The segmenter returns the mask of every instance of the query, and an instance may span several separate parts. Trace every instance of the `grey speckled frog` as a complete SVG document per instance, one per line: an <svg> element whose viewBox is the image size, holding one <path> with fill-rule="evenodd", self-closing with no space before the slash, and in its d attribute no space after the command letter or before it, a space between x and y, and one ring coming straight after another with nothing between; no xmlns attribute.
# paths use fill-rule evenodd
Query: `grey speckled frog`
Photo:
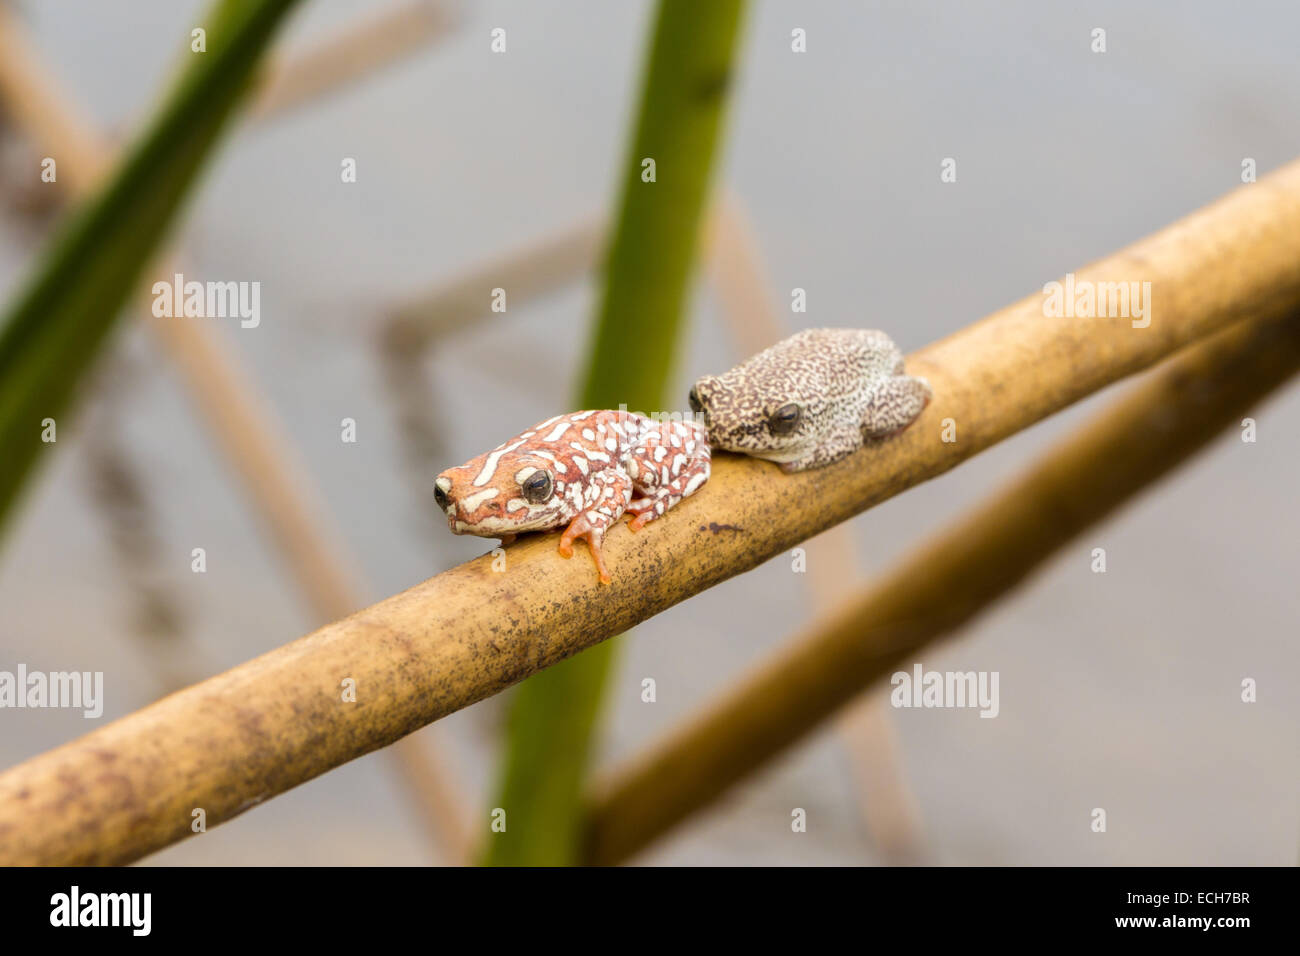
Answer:
<svg viewBox="0 0 1300 956"><path fill-rule="evenodd" d="M789 337L722 375L701 377L690 392L691 409L704 415L712 448L740 452L779 463L786 472L828 465L861 447L867 441L888 437L905 429L920 415L933 396L926 379L905 375L903 354L883 331L843 329L809 329Z"/></svg>

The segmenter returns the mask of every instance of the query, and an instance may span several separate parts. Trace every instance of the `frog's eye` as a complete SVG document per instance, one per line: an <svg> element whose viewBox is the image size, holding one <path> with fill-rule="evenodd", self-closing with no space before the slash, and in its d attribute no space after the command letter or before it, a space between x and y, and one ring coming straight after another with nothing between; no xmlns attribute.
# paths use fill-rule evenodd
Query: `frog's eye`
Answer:
<svg viewBox="0 0 1300 956"><path fill-rule="evenodd" d="M696 387L692 387L689 393L688 400L691 410L697 413L702 413L704 409Z"/></svg>
<svg viewBox="0 0 1300 956"><path fill-rule="evenodd" d="M522 494L526 500L534 504L542 504L551 498L554 488L552 478L548 471L538 470L522 482L521 487Z"/></svg>
<svg viewBox="0 0 1300 956"><path fill-rule="evenodd" d="M448 508L449 500L447 494L441 487L435 485L434 495L437 506L444 511Z"/></svg>
<svg viewBox="0 0 1300 956"><path fill-rule="evenodd" d="M773 435L786 435L795 431L802 417L802 407L795 403L790 403L780 407L769 419L769 429Z"/></svg>

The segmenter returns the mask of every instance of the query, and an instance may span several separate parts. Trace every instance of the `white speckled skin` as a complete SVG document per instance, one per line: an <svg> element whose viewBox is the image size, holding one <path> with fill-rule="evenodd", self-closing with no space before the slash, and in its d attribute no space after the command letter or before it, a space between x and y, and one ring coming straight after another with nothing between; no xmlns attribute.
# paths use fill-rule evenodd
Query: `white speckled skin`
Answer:
<svg viewBox="0 0 1300 956"><path fill-rule="evenodd" d="M926 379L905 375L903 354L885 333L875 330L841 329L808 329L786 339L721 375L700 377L691 392L691 406L704 414L712 446L778 462L788 472L830 464L861 447L866 441L884 438L903 430L921 414L933 395Z"/></svg>
<svg viewBox="0 0 1300 956"><path fill-rule="evenodd" d="M633 413L610 410L587 410L548 419L462 465L442 471L435 480L435 495L453 533L500 538L508 544L519 533L565 527L558 549L565 558L572 555L572 541L585 537L602 581L611 580L600 552L604 534L625 512L633 516L628 525L633 532L666 512L707 482L710 472L710 451L704 427L692 421L659 421ZM538 484L530 500L527 485Z"/></svg>

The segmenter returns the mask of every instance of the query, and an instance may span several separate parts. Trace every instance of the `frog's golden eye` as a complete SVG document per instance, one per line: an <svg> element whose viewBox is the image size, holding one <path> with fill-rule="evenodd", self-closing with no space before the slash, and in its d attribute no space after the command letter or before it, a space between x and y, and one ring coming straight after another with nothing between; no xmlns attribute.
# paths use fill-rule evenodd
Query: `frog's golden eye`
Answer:
<svg viewBox="0 0 1300 956"><path fill-rule="evenodd" d="M802 417L802 407L795 403L789 403L778 409L769 419L769 431L775 435L786 435L795 431Z"/></svg>
<svg viewBox="0 0 1300 956"><path fill-rule="evenodd" d="M542 504L551 498L554 490L553 480L548 471L538 470L524 480L520 488L525 499L534 504Z"/></svg>

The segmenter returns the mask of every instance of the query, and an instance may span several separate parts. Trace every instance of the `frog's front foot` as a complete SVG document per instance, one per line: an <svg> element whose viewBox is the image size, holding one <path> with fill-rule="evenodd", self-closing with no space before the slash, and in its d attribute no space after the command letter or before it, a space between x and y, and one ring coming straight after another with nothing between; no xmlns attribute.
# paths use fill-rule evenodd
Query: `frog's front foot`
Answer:
<svg viewBox="0 0 1300 956"><path fill-rule="evenodd" d="M593 525L584 513L573 520L562 535L558 548L560 555L568 560L573 554L573 541L579 538L585 539L599 574L600 580L603 584L608 584L612 581L604 562L601 547L605 528Z"/></svg>

